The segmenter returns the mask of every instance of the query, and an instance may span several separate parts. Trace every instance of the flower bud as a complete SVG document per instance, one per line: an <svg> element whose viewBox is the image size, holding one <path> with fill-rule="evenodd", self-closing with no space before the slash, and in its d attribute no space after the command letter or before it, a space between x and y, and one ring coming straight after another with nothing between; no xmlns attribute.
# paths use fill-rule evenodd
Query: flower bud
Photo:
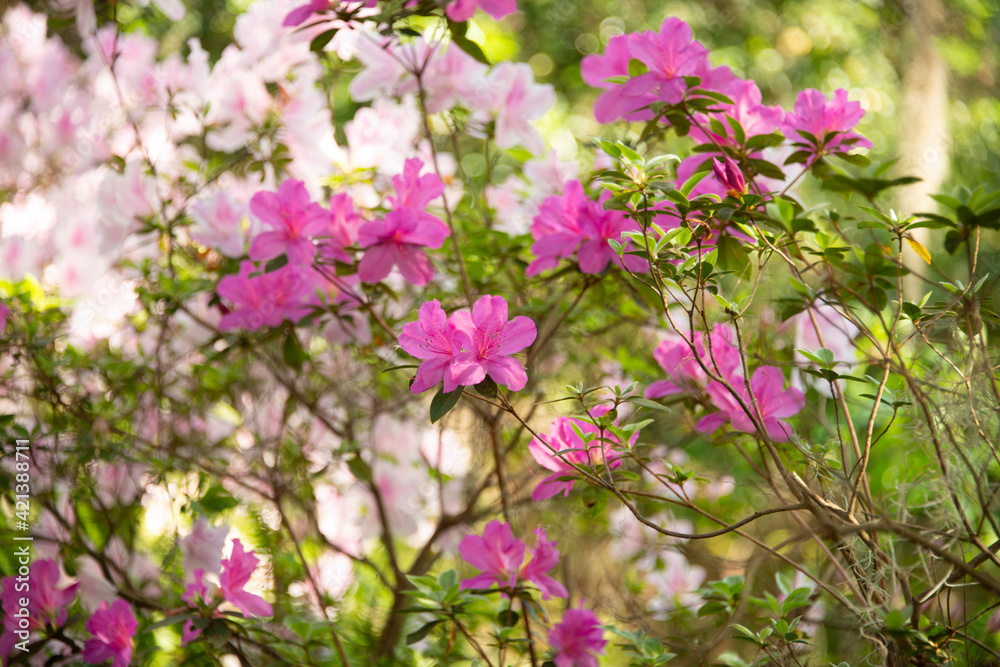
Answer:
<svg viewBox="0 0 1000 667"><path fill-rule="evenodd" d="M717 180L726 187L730 196L738 199L747 192L747 188L745 180L736 162L731 157L726 157L724 165L720 164L718 160L713 160L713 172Z"/></svg>

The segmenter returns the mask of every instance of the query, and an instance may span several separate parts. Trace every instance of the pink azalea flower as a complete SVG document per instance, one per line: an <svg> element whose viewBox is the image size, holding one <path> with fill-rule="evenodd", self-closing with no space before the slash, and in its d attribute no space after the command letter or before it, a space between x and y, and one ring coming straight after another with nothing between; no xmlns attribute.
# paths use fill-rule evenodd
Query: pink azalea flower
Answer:
<svg viewBox="0 0 1000 667"><path fill-rule="evenodd" d="M605 191L596 202L587 197L580 182L575 180L567 183L561 196L549 197L543 202L531 228L532 235L536 240L531 249L537 259L531 263L526 271L526 275L533 276L558 265L559 261L576 253L581 272L587 274L598 274L605 270L610 261L621 268L622 260L608 241L622 242L622 233L639 229L619 211L604 210L602 203L612 195ZM644 272L649 268L645 261L633 255L624 255L624 263L631 271ZM631 247L627 240L626 246Z"/></svg>
<svg viewBox="0 0 1000 667"><path fill-rule="evenodd" d="M206 519L202 518L195 522L190 534L180 539L178 545L182 554L184 572L189 573L195 573L200 569L207 573L219 574L221 555L229 529L225 524L215 528L211 527Z"/></svg>
<svg viewBox="0 0 1000 667"><path fill-rule="evenodd" d="M315 257L317 249L311 237L323 234L329 215L323 207L310 201L309 193L301 181L289 179L280 184L277 192L257 192L250 201L250 212L273 230L260 233L252 240L248 256L255 261L265 261L285 254L290 264L310 264Z"/></svg>
<svg viewBox="0 0 1000 667"><path fill-rule="evenodd" d="M840 89L836 91L832 100L828 100L819 90L810 89L799 92L793 112L786 115L783 129L786 136L793 138L793 133L818 153L844 153L855 147L872 148L872 143L861 135L852 131L865 113L859 102L849 102L847 90ZM817 144L801 133L808 133L815 137Z"/></svg>
<svg viewBox="0 0 1000 667"><path fill-rule="evenodd" d="M193 204L189 209L189 214L195 223L190 229L191 238L206 246L217 250L228 257L241 258L245 253L246 235L242 227L242 221L247 215L247 204L237 205L229 193L221 189L208 199Z"/></svg>
<svg viewBox="0 0 1000 667"><path fill-rule="evenodd" d="M311 0L307 4L299 6L288 13L283 21L282 25L286 27L295 27L300 25L310 19L314 14L325 11L331 8L333 4L336 4L336 0Z"/></svg>
<svg viewBox="0 0 1000 667"><path fill-rule="evenodd" d="M233 304L233 308L223 316L219 327L224 330L242 328L253 331L265 326L278 326L286 319L297 322L310 313L315 300L314 287L316 283L315 274L306 269L289 264L273 272L250 276L256 269L252 262L243 260L238 274L224 276L217 287L218 294Z"/></svg>
<svg viewBox="0 0 1000 667"><path fill-rule="evenodd" d="M259 559L254 555L255 551L245 552L239 539L234 539L231 558L222 560L222 569L219 579L219 587L225 599L237 607L244 615L269 616L273 615L273 607L261 597L243 590L257 566Z"/></svg>
<svg viewBox="0 0 1000 667"><path fill-rule="evenodd" d="M678 104L688 91L687 76L702 76L711 71L708 65L707 49L692 38L690 27L682 20L670 16L663 22L658 33L650 31L617 37L611 40L605 54L588 56L583 61L581 71L585 80L591 85L606 89L595 104L595 116L600 123L610 122L618 118L629 120L648 120L654 116L647 107L655 102ZM647 72L630 78L623 83L607 81L612 78L629 76L629 62L634 59L646 66Z"/></svg>
<svg viewBox="0 0 1000 667"><path fill-rule="evenodd" d="M660 553L659 557L664 563L664 569L654 571L646 576L646 580L654 589L656 594L649 604L649 610L659 617L664 617L672 610L679 607L690 607L699 603L702 598L696 591L706 579L706 571L702 567L691 564L684 555L671 548Z"/></svg>
<svg viewBox="0 0 1000 667"><path fill-rule="evenodd" d="M102 664L111 659L113 667L127 667L131 661L133 650L133 638L138 628L138 623L128 602L117 598L109 607L106 602L102 602L100 607L85 624L85 628L93 637L86 641L82 654L83 659L92 664Z"/></svg>
<svg viewBox="0 0 1000 667"><path fill-rule="evenodd" d="M197 639L202 634L203 630L195 627L194 624L193 619L188 618L182 629L182 647L186 647L191 642Z"/></svg>
<svg viewBox="0 0 1000 667"><path fill-rule="evenodd" d="M412 284L423 287L434 277L434 270L427 255L422 251L422 247L439 248L450 234L448 227L432 216L416 209L403 207L390 212L382 219L373 220L364 224L359 231L359 245L367 250L358 265L358 275L364 283L378 283L389 275L393 267L397 266L405 279Z"/></svg>
<svg viewBox="0 0 1000 667"><path fill-rule="evenodd" d="M458 548L460 554L467 563L480 570L481 574L461 581L461 589L474 588L490 588L495 584L508 590L516 587L519 573L526 551L526 545L514 537L511 529L508 524L493 520L485 526L482 536L468 535L464 537Z"/></svg>
<svg viewBox="0 0 1000 667"><path fill-rule="evenodd" d="M454 391L458 385L450 370L451 362L462 349L455 335L456 331L454 324L450 323L438 300L433 300L422 305L418 312L418 321L405 324L398 343L408 354L423 360L418 370L411 388L412 393L420 393L440 383L444 379L444 392Z"/></svg>
<svg viewBox="0 0 1000 667"><path fill-rule="evenodd" d="M357 243L361 226L367 222L355 211L354 202L347 193L339 193L331 197L329 207L329 218L326 230L319 241L320 254L326 258L346 263L353 263L353 255L345 249Z"/></svg>
<svg viewBox="0 0 1000 667"><path fill-rule="evenodd" d="M720 163L717 159L713 159L713 174L718 182L727 188L727 193L736 198L738 198L747 192L747 186L741 170L735 161L727 155L724 159L724 163Z"/></svg>
<svg viewBox="0 0 1000 667"><path fill-rule="evenodd" d="M517 11L517 0L453 0L448 6L446 10L448 16L452 21L459 22L468 21L479 7L495 19L499 19Z"/></svg>
<svg viewBox="0 0 1000 667"><path fill-rule="evenodd" d="M607 462L608 467L614 468L620 465L620 454L614 450L612 443L608 440L600 441L595 438L586 446L573 427L574 423L583 434L599 433L598 427L586 420L562 417L558 417L552 423L544 443L535 437L529 445L529 451L537 463L553 473L538 484L532 494L532 499L536 502L550 498L561 493L567 497L574 486L575 480L561 480L559 478L578 475L574 466L592 467ZM608 406L597 406L590 411L597 418L608 412ZM563 454L564 450L573 450Z"/></svg>
<svg viewBox="0 0 1000 667"><path fill-rule="evenodd" d="M408 158L404 164L403 172L393 177L392 182L397 192L397 197L390 197L393 208L406 207L423 210L435 199L441 196L444 191L444 184L436 173L429 173L422 176L420 174L424 166L423 160L416 158Z"/></svg>
<svg viewBox="0 0 1000 667"><path fill-rule="evenodd" d="M556 543L547 539L547 535L543 528L539 527L535 530L536 544L532 559L520 572L520 578L535 584L541 592L542 598L546 600L552 597L566 598L568 593L563 584L546 574L558 565L559 553L555 547Z"/></svg>
<svg viewBox="0 0 1000 667"><path fill-rule="evenodd" d="M776 442L787 442L792 429L782 420L799 412L805 406L805 397L801 391L792 387L784 389L785 377L779 368L765 366L757 369L750 380L750 386L766 430L770 438ZM719 412L708 415L699 421L695 428L703 432L711 432L724 423L729 423L735 430L747 433L756 432L753 422L729 391L719 383L713 382L706 388ZM746 405L751 406L750 398L746 392L745 384L741 377L738 382L732 383L733 388L738 392Z"/></svg>
<svg viewBox="0 0 1000 667"><path fill-rule="evenodd" d="M498 384L506 386L513 391L520 391L527 384L527 375L523 366L511 356L531 345L537 334L535 323L527 317L519 316L508 322L508 305L504 297L485 295L476 301L471 312L459 311L451 317L456 329L456 337L464 349L452 360L449 371L458 385L476 385L489 376Z"/></svg>
<svg viewBox="0 0 1000 667"><path fill-rule="evenodd" d="M0 591L0 606L3 610L3 630L0 636L0 656L10 656L16 643L25 637L18 637L18 631L24 630L15 614L21 607L20 598L28 597L28 631L38 631L46 625L61 626L66 622L69 607L75 598L78 585L75 583L65 588L57 588L60 577L60 568L55 560L46 559L36 561L31 564L28 576L29 590L25 591L21 590L15 577L4 577Z"/></svg>
<svg viewBox="0 0 1000 667"><path fill-rule="evenodd" d="M467 535L458 546L459 552L465 561L482 572L478 575L462 581L461 588L490 588L495 584L501 588L506 595L517 586L518 581L529 581L535 583L541 591L543 599L548 599L552 596L565 597L567 593L564 586L545 574L557 565L559 553L541 528L536 530L537 542L532 561L522 568L522 563L527 551L526 545L514 536L508 524L494 520L487 524L481 536Z"/></svg>
<svg viewBox="0 0 1000 667"><path fill-rule="evenodd" d="M677 334L663 340L654 351L653 356L667 375L667 379L652 383L646 390L645 398L657 398L705 387L709 379L696 360L701 357L707 367L725 378L732 384L743 381L740 375L741 362L738 349L732 345L733 333L729 327L720 324L715 326L710 337L703 332L697 332L695 340L696 357L686 339Z"/></svg>
<svg viewBox="0 0 1000 667"><path fill-rule="evenodd" d="M600 622L594 612L581 608L568 609L564 614L561 622L553 626L549 634L549 643L556 652L553 661L557 667L599 667L596 656L604 653L607 642L604 638L604 631L600 626Z"/></svg>
<svg viewBox="0 0 1000 667"><path fill-rule="evenodd" d="M192 606L198 606L209 601L210 597L209 590L204 581L205 570L199 568L193 572L194 581L186 587L185 593L181 597Z"/></svg>

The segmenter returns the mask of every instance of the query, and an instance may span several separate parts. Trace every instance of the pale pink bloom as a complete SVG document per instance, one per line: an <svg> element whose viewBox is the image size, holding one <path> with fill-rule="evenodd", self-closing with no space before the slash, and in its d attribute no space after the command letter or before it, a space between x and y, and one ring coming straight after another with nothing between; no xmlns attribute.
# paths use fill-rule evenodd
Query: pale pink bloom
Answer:
<svg viewBox="0 0 1000 667"><path fill-rule="evenodd" d="M861 331L855 324L840 314L834 306L823 304L800 313L791 318L795 327L795 335L794 348L814 352L820 348L825 347L833 352L835 360L855 363L857 351L853 341ZM823 339L822 343L815 327L820 329ZM815 319L816 327L810 317L810 310ZM796 352L796 356L805 361L805 357Z"/></svg>
<svg viewBox="0 0 1000 667"><path fill-rule="evenodd" d="M786 115L782 129L786 136L795 141L801 141L809 146L808 150L817 154L844 153L855 147L872 148L872 143L861 135L852 131L865 113L859 102L849 102L847 90L838 89L829 101L819 90L809 89L800 92L797 98L794 111ZM812 134L816 141L808 137L802 133Z"/></svg>
<svg viewBox="0 0 1000 667"><path fill-rule="evenodd" d="M517 0L452 0L446 11L448 16L452 21L461 22L470 19L474 14L476 9L480 8L495 19L499 19L517 11Z"/></svg>
<svg viewBox="0 0 1000 667"><path fill-rule="evenodd" d="M546 575L557 564L559 555L552 542L548 541L542 528L536 531L538 543L532 561L522 569L522 563L527 551L526 544L514 537L509 524L493 520L485 526L482 536L466 535L458 547L461 557L472 566L480 570L481 574L461 581L461 588L490 588L495 584L505 591L505 596L518 585L518 581L531 581L537 584L545 600L552 596L563 597L567 594L563 585Z"/></svg>
<svg viewBox="0 0 1000 667"><path fill-rule="evenodd" d="M655 596L648 605L649 610L662 618L675 608L690 607L699 603L701 599L696 590L705 582L706 574L704 568L692 564L679 552L670 549L662 552L659 557L665 565L664 569L646 574L645 581L655 589Z"/></svg>
<svg viewBox="0 0 1000 667"><path fill-rule="evenodd" d="M180 539L178 543L183 559L183 569L185 573L194 573L198 568L207 573L218 574L221 566L221 555L229 529L225 524L212 528L206 519L200 518L194 523L190 534Z"/></svg>
<svg viewBox="0 0 1000 667"><path fill-rule="evenodd" d="M800 411L805 406L805 396L800 390L793 388L783 389L786 379L779 368L765 366L757 369L750 380L750 386L765 429L772 440L776 442L787 442L792 430L784 420ZM724 423L729 423L735 430L748 433L756 433L754 423L728 390L719 383L713 381L707 388L708 394L719 411L703 417L695 427L705 433L713 431ZM745 383L741 380L732 385L748 407L752 409L750 397L746 393Z"/></svg>
<svg viewBox="0 0 1000 667"><path fill-rule="evenodd" d="M506 386L513 391L520 391L527 384L527 375L523 366L511 356L532 345L538 332L534 323L529 317L519 316L508 322L508 305L504 297L485 295L475 302L471 314L466 311L460 311L451 316L457 330L456 335L464 350L452 360L449 370L457 384L466 386L481 383L488 375L498 384Z"/></svg>
<svg viewBox="0 0 1000 667"><path fill-rule="evenodd" d="M536 155L542 153L545 146L541 136L529 121L541 118L555 103L554 87L550 84L535 84L533 71L528 64L505 61L494 66L480 90L474 93L469 105L486 113L496 121L495 130L496 145L500 148L509 149L519 145ZM479 118L484 124L486 119Z"/></svg>
<svg viewBox="0 0 1000 667"><path fill-rule="evenodd" d="M547 198L561 196L567 183L577 179L580 164L575 161L562 161L555 150L551 150L542 157L530 159L523 163L520 173L511 174L500 186L486 186L487 204L498 212L494 222L496 227L512 235L524 234L529 230L533 220L538 214L541 203Z"/></svg>
<svg viewBox="0 0 1000 667"><path fill-rule="evenodd" d="M86 641L82 654L83 659L94 664L101 664L111 659L113 667L127 667L132 660L133 648L133 638L138 628L138 623L128 602L122 599L117 599L109 606L105 603L86 621L85 628L93 637Z"/></svg>
<svg viewBox="0 0 1000 667"><path fill-rule="evenodd" d="M429 61L422 77L422 81L425 88L426 104L429 113L438 113L452 108L458 104L468 100L487 75L488 67L473 58L454 44L441 51L439 46Z"/></svg>
<svg viewBox="0 0 1000 667"><path fill-rule="evenodd" d="M355 57L365 66L351 81L348 88L352 100L363 102L401 95L413 91L414 86L407 65L418 59L412 56L414 52L404 53L404 49L385 37L372 33L360 35L356 45ZM419 50L426 52L426 44L421 39ZM408 45L408 49L417 48Z"/></svg>
<svg viewBox="0 0 1000 667"><path fill-rule="evenodd" d="M273 607L261 597L244 590L259 561L253 551L245 552L239 539L234 539L231 558L222 560L222 569L219 579L219 588L227 601L233 604L246 615L265 616L273 616Z"/></svg>
<svg viewBox="0 0 1000 667"><path fill-rule="evenodd" d="M237 204L227 190L218 190L208 198L192 204L188 209L189 215L195 223L188 231L194 240L210 248L217 250L227 257L238 258L243 256L246 252L247 233L243 228L243 221L249 218L249 209L246 203Z"/></svg>
<svg viewBox="0 0 1000 667"><path fill-rule="evenodd" d="M243 328L253 331L265 326L278 326L286 319L297 322L311 312L316 301L314 289L317 284L317 275L310 270L288 264L272 272L251 276L257 269L252 262L246 260L241 263L239 273L227 275L221 279L217 288L218 294L233 304L233 308L222 317L219 327L223 329Z"/></svg>
<svg viewBox="0 0 1000 667"><path fill-rule="evenodd" d="M287 179L280 185L277 192L262 191L254 195L250 202L250 211L266 226L273 230L260 233L252 240L248 256L255 261L264 261L286 254L289 264L310 264L315 257L317 248L311 237L323 234L330 214L321 206L312 202L302 181Z"/></svg>
<svg viewBox="0 0 1000 667"><path fill-rule="evenodd" d="M581 607L566 610L560 623L553 626L548 637L549 643L556 652L553 661L556 667L598 667L597 655L604 654L607 642L604 638L604 631L597 616L591 611Z"/></svg>
<svg viewBox="0 0 1000 667"><path fill-rule="evenodd" d="M398 267L404 279L417 286L427 285L434 276L434 270L422 247L439 248L450 235L450 231L446 224L437 218L420 210L404 207L389 212L384 218L368 221L359 230L359 245L366 250L358 266L358 275L364 283L377 283L386 278L394 266Z"/></svg>
<svg viewBox="0 0 1000 667"><path fill-rule="evenodd" d="M597 437L601 430L588 420L558 417L552 423L544 443L537 437L529 444L529 451L537 463L553 473L540 482L531 495L535 503L562 493L567 498L575 483L574 479L562 480L559 478L579 476L576 467L592 468L606 463L610 469L620 466L620 453L615 451L613 436L606 432L603 440ZM590 411L595 418L600 418L609 410L608 406L595 406ZM573 427L574 423L583 434L594 434L595 438L586 445Z"/></svg>
<svg viewBox="0 0 1000 667"><path fill-rule="evenodd" d="M344 130L350 150L350 165L355 169L376 168L386 173L397 173L402 170L404 159L420 136L420 115L413 97L408 94L398 103L386 98L376 98L371 106L359 109L351 120L344 124Z"/></svg>
<svg viewBox="0 0 1000 667"><path fill-rule="evenodd" d="M412 393L420 393L435 386L444 381L444 391L449 393L457 388L458 382L451 371L451 365L454 359L461 351L461 345L456 336L456 328L454 322L450 322L439 301L435 299L423 304L418 311L418 320L404 325L398 343L408 354L423 360L418 369L411 387Z"/></svg>

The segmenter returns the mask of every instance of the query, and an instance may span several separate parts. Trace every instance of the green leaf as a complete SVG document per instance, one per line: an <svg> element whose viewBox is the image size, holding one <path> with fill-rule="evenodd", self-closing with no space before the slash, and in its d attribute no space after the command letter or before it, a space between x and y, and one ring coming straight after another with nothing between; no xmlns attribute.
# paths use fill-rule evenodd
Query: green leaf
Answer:
<svg viewBox="0 0 1000 667"><path fill-rule="evenodd" d="M475 385L474 390L482 396L489 398L496 398L498 391L498 387L495 381L491 377L487 376L483 381Z"/></svg>
<svg viewBox="0 0 1000 667"><path fill-rule="evenodd" d="M430 408L430 421L432 424L437 422L455 407L464 392L463 388L460 387L449 393L444 393L443 388L439 390L432 400Z"/></svg>
<svg viewBox="0 0 1000 667"><path fill-rule="evenodd" d="M406 640L407 645L411 645L420 641L426 637L433 629L435 627L442 622L442 619L436 619L426 623L417 630L407 635Z"/></svg>
<svg viewBox="0 0 1000 667"><path fill-rule="evenodd" d="M303 363L310 358L303 348L296 335L293 328L286 335L282 350L285 364L297 370L301 370Z"/></svg>
<svg viewBox="0 0 1000 667"><path fill-rule="evenodd" d="M316 36L310 43L309 47L310 51L317 53L321 53L326 46L338 32L337 28L336 29L328 30Z"/></svg>

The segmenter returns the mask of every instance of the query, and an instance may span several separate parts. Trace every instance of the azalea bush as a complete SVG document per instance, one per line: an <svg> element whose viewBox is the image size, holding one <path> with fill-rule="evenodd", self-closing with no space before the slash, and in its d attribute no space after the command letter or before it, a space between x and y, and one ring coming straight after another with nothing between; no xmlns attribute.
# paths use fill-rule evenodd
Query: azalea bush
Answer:
<svg viewBox="0 0 1000 667"><path fill-rule="evenodd" d="M553 150L546 119L560 100L527 63L489 59L482 31L522 12L515 0L258 0L236 16L229 43L218 49L152 37L130 19L144 12L176 24L187 19L183 2L79 3L9 7L0 28L0 413L4 540L0 650L5 665L479 665L1000 665L1000 412L988 239L1000 225L1000 190L977 183L937 197L938 211L894 210L892 190L914 181L865 136L865 110L844 90L797 90L786 109L713 56L684 21L668 15L658 29L613 35L578 68L593 92L594 135L576 137L573 156ZM929 248L913 232L923 227L942 241Z"/></svg>

